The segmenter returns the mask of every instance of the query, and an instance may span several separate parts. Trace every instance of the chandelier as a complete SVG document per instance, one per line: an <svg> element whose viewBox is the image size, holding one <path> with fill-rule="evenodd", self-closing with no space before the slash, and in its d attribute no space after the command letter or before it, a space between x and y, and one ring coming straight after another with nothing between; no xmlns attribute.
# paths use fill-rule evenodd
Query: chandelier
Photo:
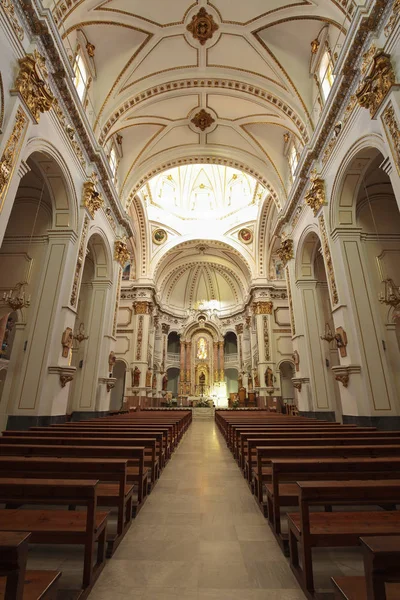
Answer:
<svg viewBox="0 0 400 600"><path fill-rule="evenodd" d="M384 285L384 292L381 292L379 296L379 301L383 304L387 305L391 307L396 308L400 305L400 286L396 286L392 279L389 278L382 281Z"/></svg>
<svg viewBox="0 0 400 600"><path fill-rule="evenodd" d="M329 323L326 323L325 326L325 334L322 336L321 334L320 339L321 339L330 343L337 338L330 328Z"/></svg>
<svg viewBox="0 0 400 600"><path fill-rule="evenodd" d="M3 301L14 311L30 306L31 296L25 294L25 288L26 282L16 284L15 288L8 292L4 292L3 297Z"/></svg>

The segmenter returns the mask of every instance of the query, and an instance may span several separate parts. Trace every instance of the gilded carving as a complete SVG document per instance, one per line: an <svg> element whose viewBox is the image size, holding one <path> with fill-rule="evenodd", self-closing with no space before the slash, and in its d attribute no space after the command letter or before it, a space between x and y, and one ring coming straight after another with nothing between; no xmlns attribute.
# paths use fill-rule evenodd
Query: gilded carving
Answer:
<svg viewBox="0 0 400 600"><path fill-rule="evenodd" d="M263 315L272 314L273 307L273 303L270 301L260 301L258 302L253 302L253 313L256 315Z"/></svg>
<svg viewBox="0 0 400 600"><path fill-rule="evenodd" d="M212 15L208 14L205 8L201 7L198 13L192 17L192 20L188 26L187 24L187 30L193 35L194 39L198 40L201 45L205 45L206 41L212 38L214 33L218 30L219 26L215 23Z"/></svg>
<svg viewBox="0 0 400 600"><path fill-rule="evenodd" d="M83 204L87 209L92 218L94 218L96 211L103 207L104 202L96 188L94 177L93 177L87 181L83 184Z"/></svg>
<svg viewBox="0 0 400 600"><path fill-rule="evenodd" d="M395 0L392 7L392 13L390 18L387 24L384 29L385 37L389 37L395 26L400 14L400 0Z"/></svg>
<svg viewBox="0 0 400 600"><path fill-rule="evenodd" d="M207 112L203 109L202 109L191 119L191 123L192 123L198 128L202 131L204 131L214 123L214 118Z"/></svg>
<svg viewBox="0 0 400 600"><path fill-rule="evenodd" d="M63 388L67 385L66 384L74 380L72 375L60 375L60 383L62 388Z"/></svg>
<svg viewBox="0 0 400 600"><path fill-rule="evenodd" d="M70 304L73 306L76 306L78 294L80 275L83 265L84 259L84 255L86 240L87 235L89 227L89 217L85 216L78 253L78 254L73 284L70 300Z"/></svg>
<svg viewBox="0 0 400 600"><path fill-rule="evenodd" d="M299 379L292 379L293 387L299 391L300 393L301 391L302 385L302 381Z"/></svg>
<svg viewBox="0 0 400 600"><path fill-rule="evenodd" d="M288 266L287 268L286 266L286 280L288 295L288 302L289 306L290 318L292 332L292 336L295 336L296 332L294 314L293 310L293 306L290 281L289 270Z"/></svg>
<svg viewBox="0 0 400 600"><path fill-rule="evenodd" d="M86 161L83 153L79 144L75 138L75 131L68 123L63 110L61 107L57 98L54 98L53 105L53 109L59 120L61 125L65 132L70 142L75 154L83 168L86 169Z"/></svg>
<svg viewBox="0 0 400 600"><path fill-rule="evenodd" d="M316 216L320 209L325 203L326 199L325 192L325 183L323 179L317 176L318 175L314 172L311 177L311 184L309 189L304 198L306 204L313 210L314 216Z"/></svg>
<svg viewBox="0 0 400 600"><path fill-rule="evenodd" d="M264 344L265 356L265 360L268 361L270 360L270 352L269 335L268 324L268 320L266 316L264 316L263 319L263 330Z"/></svg>
<svg viewBox="0 0 400 600"><path fill-rule="evenodd" d="M116 294L115 305L113 323L113 335L115 338L117 327L117 319L119 304L121 287L122 273L122 269L119 269L118 280L117 290Z"/></svg>
<svg viewBox="0 0 400 600"><path fill-rule="evenodd" d="M331 293L332 303L335 305L339 303L339 300L336 283L332 259L329 246L327 233L326 229L323 214L319 218L319 225L321 234L323 255L324 256L325 266L327 271L329 284Z"/></svg>
<svg viewBox="0 0 400 600"><path fill-rule="evenodd" d="M143 315L145 314L149 314L151 309L151 303L147 301L137 301L133 303L134 313L135 314Z"/></svg>
<svg viewBox="0 0 400 600"><path fill-rule="evenodd" d="M400 174L400 132L398 123L393 105L389 104L383 113L382 120L384 124L385 131L389 141L398 173Z"/></svg>
<svg viewBox="0 0 400 600"><path fill-rule="evenodd" d="M170 329L170 325L163 323L162 324L162 333L164 334L168 334Z"/></svg>
<svg viewBox="0 0 400 600"><path fill-rule="evenodd" d="M13 30L20 41L24 40L24 30L20 25L15 14L14 4L13 6L12 0L0 0L2 8L3 8L9 19Z"/></svg>
<svg viewBox="0 0 400 600"><path fill-rule="evenodd" d="M375 44L372 44L368 50L368 51L363 54L363 58L360 70L362 75L365 75L368 70L374 56L376 54L377 48Z"/></svg>
<svg viewBox="0 0 400 600"><path fill-rule="evenodd" d="M0 160L0 212L1 212L10 181L19 155L27 125L27 117L20 107L16 113L14 126L11 135L7 142L2 156Z"/></svg>
<svg viewBox="0 0 400 600"><path fill-rule="evenodd" d="M281 242L281 246L276 250L276 253L279 257L283 263L285 265L286 265L288 261L294 258L293 244L293 240L288 238Z"/></svg>
<svg viewBox="0 0 400 600"><path fill-rule="evenodd" d="M239 324L237 324L235 328L238 335L243 334L243 324L241 323Z"/></svg>
<svg viewBox="0 0 400 600"><path fill-rule="evenodd" d="M138 321L137 340L136 356L136 360L139 361L141 360L142 352L143 330L144 315L143 317L142 313L139 317Z"/></svg>
<svg viewBox="0 0 400 600"><path fill-rule="evenodd" d="M356 92L357 101L361 107L369 109L371 117L373 117L391 88L395 83L395 74L390 59L390 55L385 53L380 49L373 58L367 72L368 73L364 79L360 84Z"/></svg>
<svg viewBox="0 0 400 600"><path fill-rule="evenodd" d="M27 55L18 61L20 66L19 72L15 82L15 91L19 93L23 99L36 122L39 122L41 113L48 111L52 106L54 101L54 97L47 83L47 79L48 75L45 63L45 59L36 50L31 54Z"/></svg>
<svg viewBox="0 0 400 600"><path fill-rule="evenodd" d="M68 358L71 348L72 350L73 344L73 333L71 328L67 327L64 331L62 335L61 344L63 349L62 352L62 357L64 358Z"/></svg>
<svg viewBox="0 0 400 600"><path fill-rule="evenodd" d="M335 377L336 380L342 383L343 387L347 388L349 383L349 375L348 373L345 373L341 374L336 374Z"/></svg>
<svg viewBox="0 0 400 600"><path fill-rule="evenodd" d="M125 239L121 240L116 240L114 244L114 258L123 268L125 264L128 260L129 260L130 256Z"/></svg>

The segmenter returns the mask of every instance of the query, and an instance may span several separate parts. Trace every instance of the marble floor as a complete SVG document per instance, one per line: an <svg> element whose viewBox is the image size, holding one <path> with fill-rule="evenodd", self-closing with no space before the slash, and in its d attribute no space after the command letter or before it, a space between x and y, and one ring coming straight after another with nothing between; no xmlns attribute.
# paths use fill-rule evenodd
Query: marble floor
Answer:
<svg viewBox="0 0 400 600"><path fill-rule="evenodd" d="M194 421L124 540L108 563L90 595L89 600L223 600L304 600L304 596L291 572L288 561L283 555L255 502L230 452L212 420ZM315 558L314 570L317 587L331 591L330 576L334 574L355 574L360 572L359 556L350 550L336 551L322 550Z"/></svg>

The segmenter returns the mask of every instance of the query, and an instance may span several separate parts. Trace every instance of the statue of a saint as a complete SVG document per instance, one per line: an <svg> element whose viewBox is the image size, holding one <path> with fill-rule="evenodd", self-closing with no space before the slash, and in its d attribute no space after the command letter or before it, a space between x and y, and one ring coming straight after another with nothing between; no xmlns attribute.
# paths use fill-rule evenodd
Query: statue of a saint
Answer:
<svg viewBox="0 0 400 600"><path fill-rule="evenodd" d="M166 373L165 372L162 382L162 391L166 391L167 389L168 377Z"/></svg>
<svg viewBox="0 0 400 600"><path fill-rule="evenodd" d="M273 388L274 386L273 376L273 372L271 368L269 367L268 367L265 373L265 379L266 387L269 388Z"/></svg>
<svg viewBox="0 0 400 600"><path fill-rule="evenodd" d="M134 370L132 370L132 386L134 387L138 387L140 384L140 378L141 372L137 366L136 365Z"/></svg>
<svg viewBox="0 0 400 600"><path fill-rule="evenodd" d="M151 387L151 382L152 374L150 370L147 370L146 375L146 387Z"/></svg>

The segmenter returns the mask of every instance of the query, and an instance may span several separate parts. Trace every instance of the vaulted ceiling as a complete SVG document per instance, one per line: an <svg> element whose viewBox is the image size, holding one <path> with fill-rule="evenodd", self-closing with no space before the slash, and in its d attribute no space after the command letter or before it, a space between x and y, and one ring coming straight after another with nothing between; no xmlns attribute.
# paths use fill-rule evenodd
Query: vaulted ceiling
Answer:
<svg viewBox="0 0 400 600"><path fill-rule="evenodd" d="M88 117L101 144L106 145L110 137L118 132L122 137L122 157L119 169L119 189L122 198L128 202L150 177L167 168L195 162L224 164L251 173L284 203L288 192L288 165L284 153L284 133L289 132L302 145L307 143L315 125L316 109L313 96L314 82L310 70L310 43L324 30L331 48L339 52L355 6L353 0L229 0L150 0L59 0L56 4L48 0L68 52L73 57L78 43L84 40L95 46L94 55L88 57L94 74L88 110Z"/></svg>

